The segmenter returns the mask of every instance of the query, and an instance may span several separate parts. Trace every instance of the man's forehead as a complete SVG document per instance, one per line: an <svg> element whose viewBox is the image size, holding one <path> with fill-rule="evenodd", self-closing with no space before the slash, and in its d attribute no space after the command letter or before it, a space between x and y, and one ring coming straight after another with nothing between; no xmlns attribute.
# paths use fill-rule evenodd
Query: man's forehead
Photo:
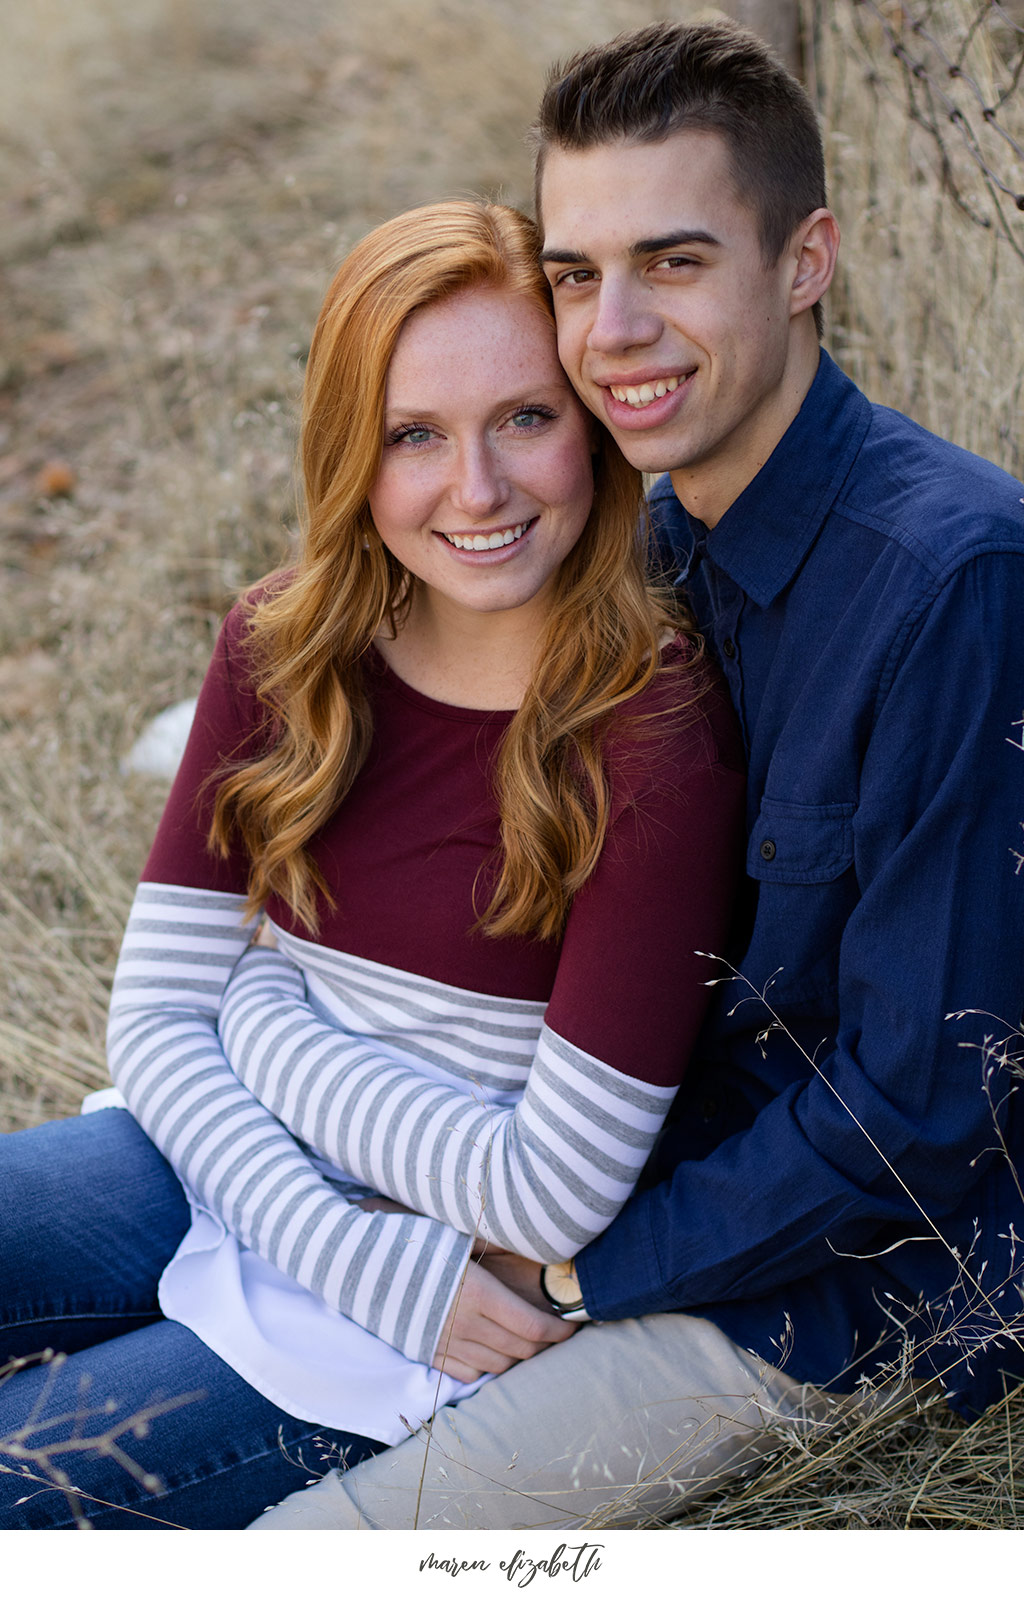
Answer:
<svg viewBox="0 0 1024 1600"><path fill-rule="evenodd" d="M647 241L718 236L713 213L724 201L734 207L739 201L732 175L728 149L720 135L706 130L687 130L658 141L614 141L575 151L553 146L545 154L538 190L538 211L545 247L570 250L582 246L584 235L596 234L626 249Z"/></svg>

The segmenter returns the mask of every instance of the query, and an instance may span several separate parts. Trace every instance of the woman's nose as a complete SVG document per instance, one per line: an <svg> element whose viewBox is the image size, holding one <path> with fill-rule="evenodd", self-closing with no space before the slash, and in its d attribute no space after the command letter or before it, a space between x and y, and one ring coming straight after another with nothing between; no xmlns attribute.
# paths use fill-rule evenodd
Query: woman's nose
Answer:
<svg viewBox="0 0 1024 1600"><path fill-rule="evenodd" d="M488 441L474 441L460 450L457 460L455 478L452 489L454 502L467 514L477 518L485 516L497 509L507 500L509 493L509 480L499 451Z"/></svg>

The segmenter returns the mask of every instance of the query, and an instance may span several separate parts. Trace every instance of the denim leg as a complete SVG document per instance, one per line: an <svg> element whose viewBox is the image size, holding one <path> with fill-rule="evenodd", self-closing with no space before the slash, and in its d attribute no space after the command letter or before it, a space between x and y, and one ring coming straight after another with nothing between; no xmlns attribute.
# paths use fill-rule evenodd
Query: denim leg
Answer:
<svg viewBox="0 0 1024 1600"><path fill-rule="evenodd" d="M0 1361L50 1348L70 1353L142 1326L160 1316L155 1292L160 1275L188 1228L191 1211L173 1171L126 1110L108 1109L0 1137Z"/></svg>
<svg viewBox="0 0 1024 1600"><path fill-rule="evenodd" d="M8 1358L35 1356L47 1348L63 1353L56 1364L31 1363L0 1381L0 1529L72 1528L76 1515L64 1491L34 1482L20 1470L27 1467L51 1484L57 1470L82 1492L81 1509L94 1528L159 1528L168 1523L196 1529L237 1529L338 1460L353 1462L382 1447L378 1443L295 1419L258 1394L182 1325L162 1319L157 1300L157 1281L191 1223L189 1205L172 1170L126 1110L107 1110L0 1137L0 1369ZM197 1392L200 1396L179 1407L167 1403ZM162 1493L142 1481L151 1475L161 1481ZM88 1440L106 1440L105 1447L87 1447Z"/></svg>
<svg viewBox="0 0 1024 1600"><path fill-rule="evenodd" d="M74 1354L55 1366L28 1365L0 1385L0 1467L15 1466L15 1474L0 1471L0 1529L56 1529L76 1526L74 1510L63 1490L34 1484L20 1469L27 1466L52 1482L51 1469L63 1470L81 1495L81 1512L98 1529L159 1529L169 1524L194 1529L241 1529L272 1504L340 1461L350 1464L382 1448L379 1443L292 1418L257 1393L182 1325L163 1320ZM201 1397L155 1414L163 1402L198 1392ZM106 1438L107 1448L83 1448L79 1441ZM141 1480L149 1473L161 1479L160 1494ZM129 1420L142 1416L137 1434Z"/></svg>

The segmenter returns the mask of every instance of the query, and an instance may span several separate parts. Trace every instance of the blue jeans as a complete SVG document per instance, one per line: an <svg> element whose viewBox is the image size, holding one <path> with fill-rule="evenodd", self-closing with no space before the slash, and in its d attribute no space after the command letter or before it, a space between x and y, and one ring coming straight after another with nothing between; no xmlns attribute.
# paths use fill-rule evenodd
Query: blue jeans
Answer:
<svg viewBox="0 0 1024 1600"><path fill-rule="evenodd" d="M158 1278L190 1224L189 1204L173 1172L127 1111L110 1109L0 1137L0 1363L50 1350L67 1355L58 1364L31 1361L0 1383L0 1529L76 1527L76 1507L62 1488L49 1486L60 1471L80 1494L80 1511L96 1528L242 1529L267 1507L333 1465L350 1464L384 1447L378 1442L297 1420L264 1399L182 1325L162 1318L157 1301ZM103 1438L108 1445L81 1444Z"/></svg>

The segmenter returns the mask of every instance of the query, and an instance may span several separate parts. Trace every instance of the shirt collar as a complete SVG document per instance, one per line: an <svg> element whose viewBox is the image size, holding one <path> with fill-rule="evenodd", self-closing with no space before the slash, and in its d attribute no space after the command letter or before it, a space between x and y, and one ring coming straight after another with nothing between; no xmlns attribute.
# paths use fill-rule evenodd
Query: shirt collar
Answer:
<svg viewBox="0 0 1024 1600"><path fill-rule="evenodd" d="M712 530L678 507L689 527L694 552L706 555L759 605L768 606L794 577L833 506L867 432L871 418L871 404L822 349L816 376L796 418L756 476ZM662 479L654 495L660 501L672 492L668 479Z"/></svg>

